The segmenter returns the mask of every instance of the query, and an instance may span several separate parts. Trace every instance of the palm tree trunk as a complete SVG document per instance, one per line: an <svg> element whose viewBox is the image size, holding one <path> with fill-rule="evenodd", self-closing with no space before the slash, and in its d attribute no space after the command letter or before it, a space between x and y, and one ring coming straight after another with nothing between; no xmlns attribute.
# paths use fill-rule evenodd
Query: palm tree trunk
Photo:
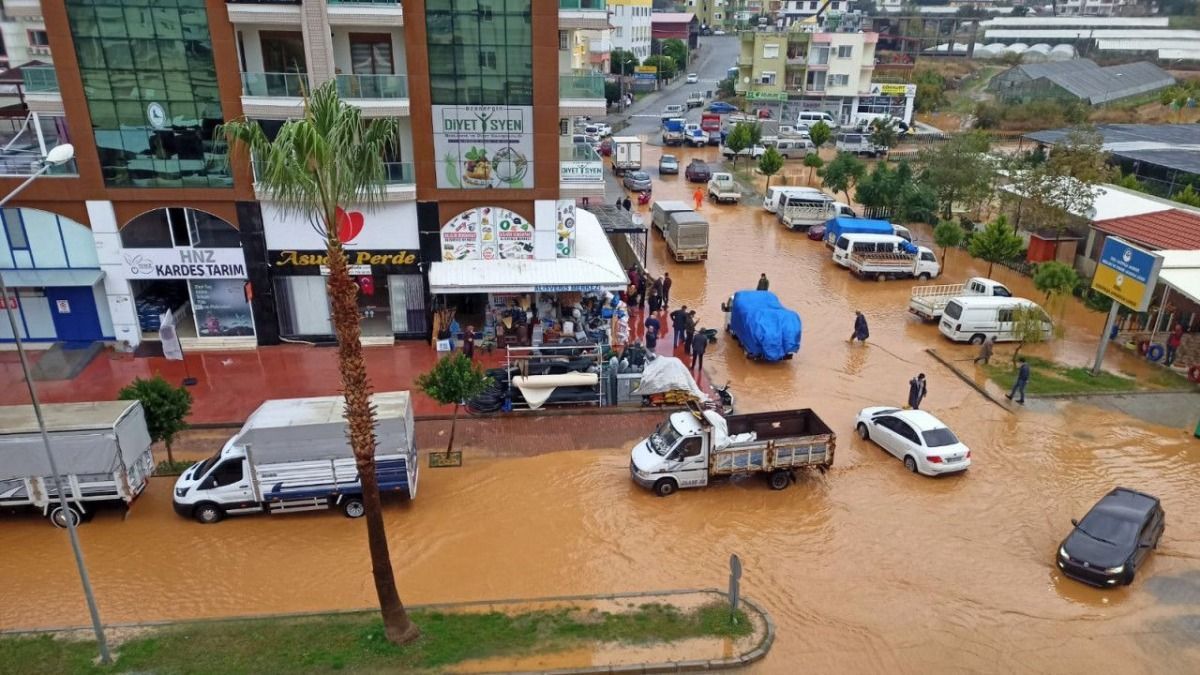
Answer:
<svg viewBox="0 0 1200 675"><path fill-rule="evenodd" d="M454 408L452 419L452 424L446 453L447 457L451 453L453 446L455 434L457 417L459 410L460 404L456 402Z"/></svg>
<svg viewBox="0 0 1200 675"><path fill-rule="evenodd" d="M338 342L338 354L350 441L361 481L373 575L387 639L394 644L405 644L418 638L421 632L410 620L398 594L390 559L376 473L375 456L374 413L370 401L371 388L360 341L361 333L357 303L358 288L351 277L345 252L340 243L331 237L327 244L329 273L328 286L333 323Z"/></svg>

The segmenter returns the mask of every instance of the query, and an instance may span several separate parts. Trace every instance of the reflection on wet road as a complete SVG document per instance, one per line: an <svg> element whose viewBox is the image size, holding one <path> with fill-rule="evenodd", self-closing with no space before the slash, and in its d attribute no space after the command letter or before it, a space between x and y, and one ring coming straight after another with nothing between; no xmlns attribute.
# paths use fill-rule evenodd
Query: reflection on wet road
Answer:
<svg viewBox="0 0 1200 675"><path fill-rule="evenodd" d="M698 308L702 325L720 326L719 302L766 272L775 291L804 318L804 337L796 360L775 365L751 364L723 338L708 354L713 380L731 379L743 411L812 406L840 433L836 465L827 475L809 474L788 490L773 493L759 480L744 480L658 499L629 481L627 449L556 453L520 459L470 459L462 470L422 471L421 495L414 504L388 506L387 519L402 596L410 603L724 585L730 552L743 558L745 591L772 612L780 629L775 648L757 672L1198 672L1200 661L1200 444L1182 431L1151 427L1110 412L1070 403L1033 405L1014 414L984 400L923 351L932 346L951 359L969 360L974 348L953 345L905 312L910 283L859 281L831 263L823 245L787 231L757 208L704 205L712 222L711 255L705 266L666 263L661 238L652 237L652 271L671 271L674 300ZM170 482L157 479L126 520L106 513L80 530L105 618L111 622L368 606L373 600L363 525L330 512L234 519L210 527L179 519L170 509ZM1143 489L1161 497L1168 516L1164 541L1132 587L1100 592L1060 578L1053 565L1055 549L1075 518L1115 484ZM0 628L85 623L66 538L37 518L13 518L0 524ZM920 371L929 375L928 409L949 424L974 451L968 474L935 479L910 475L881 449L854 436L851 422L861 406L903 403L907 380ZM1032 350L1078 364L1088 359L1103 317L1073 307L1065 339ZM855 308L871 320L871 340L864 346L847 344ZM952 252L945 284L986 271ZM655 198L682 198L691 192L681 175L656 185ZM993 274L1020 294L1036 298L1028 281L1002 269ZM1108 366L1135 372L1139 364L1114 352ZM656 165L657 149L647 148L647 165Z"/></svg>

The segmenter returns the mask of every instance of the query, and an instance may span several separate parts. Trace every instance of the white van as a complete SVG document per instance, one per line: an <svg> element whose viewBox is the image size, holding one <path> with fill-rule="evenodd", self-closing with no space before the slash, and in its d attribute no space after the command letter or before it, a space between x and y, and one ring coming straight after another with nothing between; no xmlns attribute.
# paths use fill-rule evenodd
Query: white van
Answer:
<svg viewBox="0 0 1200 675"><path fill-rule="evenodd" d="M811 193L823 194L819 189L808 187L784 186L771 186L767 191L764 197L763 204L764 210L771 213L777 213L780 205L789 196L794 194Z"/></svg>
<svg viewBox="0 0 1200 675"><path fill-rule="evenodd" d="M847 234L839 236L834 245L833 254L833 261L840 266L849 268L849 259L852 253L897 253L903 251L902 247L907 241L901 237L894 235L868 234Z"/></svg>
<svg viewBox="0 0 1200 675"><path fill-rule="evenodd" d="M807 129L819 122L823 122L832 129L838 129L840 125L831 113L825 111L803 111L798 114L797 119L796 126L802 129Z"/></svg>
<svg viewBox="0 0 1200 675"><path fill-rule="evenodd" d="M1035 303L1026 299L1020 298L985 296L965 296L951 299L945 306L939 325L939 331L953 341L980 344L988 337L994 337L998 341L1012 341L1017 339L1013 332L1013 310L1020 307L1035 307L1042 313L1045 339L1050 339L1054 331L1050 317Z"/></svg>
<svg viewBox="0 0 1200 675"><path fill-rule="evenodd" d="M781 138L776 142L775 147L777 151L785 160L789 159L802 158L812 152L815 152L815 147L811 140L805 139L795 139Z"/></svg>

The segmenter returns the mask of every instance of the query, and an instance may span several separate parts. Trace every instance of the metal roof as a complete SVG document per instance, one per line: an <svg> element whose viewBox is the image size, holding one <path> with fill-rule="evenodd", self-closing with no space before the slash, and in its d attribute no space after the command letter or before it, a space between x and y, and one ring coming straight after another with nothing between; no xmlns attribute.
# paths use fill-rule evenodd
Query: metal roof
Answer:
<svg viewBox="0 0 1200 675"><path fill-rule="evenodd" d="M1190 250L1165 250L1157 252L1163 257L1163 263L1159 276L1159 281L1165 283L1178 292L1183 294L1194 302L1200 303L1200 251Z"/></svg>
<svg viewBox="0 0 1200 675"><path fill-rule="evenodd" d="M1138 124L1102 124L1095 127L1104 139L1104 148L1114 156L1157 165L1189 173L1200 174L1200 124L1172 124L1160 125ZM1070 132L1071 128L1060 128L1029 133L1024 136L1035 141L1053 145L1063 140Z"/></svg>
<svg viewBox="0 0 1200 675"><path fill-rule="evenodd" d="M44 422L48 432L59 432L101 430L111 430L130 408L138 405L138 401L121 400L113 401L48 404L42 404L41 409ZM0 434L15 434L38 433L39 429L32 405L0 406Z"/></svg>
<svg viewBox="0 0 1200 675"><path fill-rule="evenodd" d="M985 40L1028 40L1037 41L1091 39L1118 39L1122 38L1137 39L1148 38L1171 39L1183 42L1200 40L1200 30L1188 29L1157 29L1153 28L1135 29L1096 29L1088 28L1066 29L1021 28L1023 29L985 29Z"/></svg>
<svg viewBox="0 0 1200 675"><path fill-rule="evenodd" d="M1110 28L1133 27L1168 27L1170 20L1166 17L1086 17L1080 16L1066 17L1026 16L1024 17L1012 17L994 18L980 23L985 29L1000 28L1038 27L1045 28L1083 27Z"/></svg>
<svg viewBox="0 0 1200 675"><path fill-rule="evenodd" d="M1093 104L1116 100L1169 87L1175 83L1175 79L1168 73L1152 63L1144 61L1101 68L1089 59L1065 60L1014 66L1021 72L1032 79L1045 78L1078 98Z"/></svg>

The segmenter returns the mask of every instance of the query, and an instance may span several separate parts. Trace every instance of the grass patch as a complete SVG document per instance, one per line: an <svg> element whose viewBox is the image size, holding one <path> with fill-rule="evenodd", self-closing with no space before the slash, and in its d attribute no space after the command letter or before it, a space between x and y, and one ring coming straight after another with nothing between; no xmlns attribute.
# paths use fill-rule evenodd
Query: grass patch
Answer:
<svg viewBox="0 0 1200 675"><path fill-rule="evenodd" d="M194 460L177 460L173 461L165 460L161 460L156 466L152 475L159 476L175 476L180 474L197 462Z"/></svg>
<svg viewBox="0 0 1200 675"><path fill-rule="evenodd" d="M1078 394L1133 391L1140 388L1136 379L1104 371L1094 377L1088 367L1071 367L1036 357L1026 356L1032 372L1025 393L1032 395ZM1010 391L1016 380L1017 368L1007 359L1002 362L995 361L991 364L983 366L989 377L1006 391Z"/></svg>
<svg viewBox="0 0 1200 675"><path fill-rule="evenodd" d="M436 671L464 660L555 651L590 642L655 643L698 637L741 637L753 631L745 614L739 611L737 623L731 622L727 605L715 604L684 612L664 604L645 604L626 612L614 613L591 610L562 609L509 615L497 612L480 614L414 611L412 617L422 630L421 639L401 648L385 641L382 623L375 613L284 619L185 624L127 640L116 649L118 663L106 668L92 664L96 651L92 641L65 641L46 636L0 639L0 672L28 675L153 672L157 675L197 674L369 672Z"/></svg>

